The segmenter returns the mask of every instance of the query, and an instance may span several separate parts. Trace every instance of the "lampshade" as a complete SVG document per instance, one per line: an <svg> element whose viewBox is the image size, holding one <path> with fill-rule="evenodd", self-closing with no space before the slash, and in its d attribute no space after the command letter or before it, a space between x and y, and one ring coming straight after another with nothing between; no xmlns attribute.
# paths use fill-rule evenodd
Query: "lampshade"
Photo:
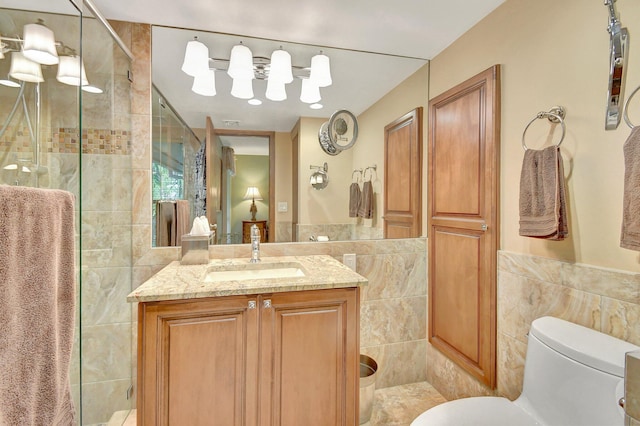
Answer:
<svg viewBox="0 0 640 426"><path fill-rule="evenodd" d="M9 74L9 76L15 79L28 82L39 83L44 81L40 64L27 59L22 52L14 51L11 56L11 64Z"/></svg>
<svg viewBox="0 0 640 426"><path fill-rule="evenodd" d="M321 99L319 88L310 78L302 80L302 86L300 98L302 102L313 104L319 102Z"/></svg>
<svg viewBox="0 0 640 426"><path fill-rule="evenodd" d="M216 96L215 77L215 72L213 69L209 69L203 73L199 74L194 77L194 81L192 87L193 92L203 96Z"/></svg>
<svg viewBox="0 0 640 426"><path fill-rule="evenodd" d="M41 64L50 65L57 64L59 60L56 48L54 34L49 28L39 23L26 24L23 29L23 52L25 57L37 63Z"/></svg>
<svg viewBox="0 0 640 426"><path fill-rule="evenodd" d="M227 73L234 79L241 79L246 80L255 78L253 67L253 57L250 49L241 44L233 47L231 52L229 66Z"/></svg>
<svg viewBox="0 0 640 426"><path fill-rule="evenodd" d="M270 75L267 82L267 87L265 95L267 99L274 101L281 101L287 99L285 84L284 82L276 79L272 79Z"/></svg>
<svg viewBox="0 0 640 426"><path fill-rule="evenodd" d="M62 83L74 86L85 86L89 84L87 79L83 62L79 56L62 56L58 65L57 80Z"/></svg>
<svg viewBox="0 0 640 426"><path fill-rule="evenodd" d="M0 85L4 85L3 86L15 88L20 87L20 83L15 82L17 81L12 80L10 76L9 77L8 74L6 79L0 79Z"/></svg>
<svg viewBox="0 0 640 426"><path fill-rule="evenodd" d="M288 84L292 82L293 78L291 62L291 55L287 52L281 49L273 52L271 56L269 76L268 77L269 81L274 80Z"/></svg>
<svg viewBox="0 0 640 426"><path fill-rule="evenodd" d="M329 57L323 54L319 54L312 57L311 63L310 80L314 81L318 87L326 87L332 84L332 81L330 69L330 62Z"/></svg>
<svg viewBox="0 0 640 426"><path fill-rule="evenodd" d="M194 77L205 72L209 69L209 52L207 46L197 40L192 40L187 43L183 64L181 68L183 72Z"/></svg>
<svg viewBox="0 0 640 426"><path fill-rule="evenodd" d="M244 99L250 99L254 97L252 83L252 79L244 79L234 78L232 85L231 95L237 98Z"/></svg>
<svg viewBox="0 0 640 426"><path fill-rule="evenodd" d="M261 200L263 199L257 187L248 187L246 192L243 198L245 200Z"/></svg>

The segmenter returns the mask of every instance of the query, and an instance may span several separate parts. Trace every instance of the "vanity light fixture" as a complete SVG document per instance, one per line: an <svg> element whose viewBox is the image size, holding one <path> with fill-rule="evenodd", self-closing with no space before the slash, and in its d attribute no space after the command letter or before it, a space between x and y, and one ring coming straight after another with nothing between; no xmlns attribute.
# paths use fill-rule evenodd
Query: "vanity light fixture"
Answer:
<svg viewBox="0 0 640 426"><path fill-rule="evenodd" d="M44 82L44 80L40 64L30 60L24 56L24 54L20 51L13 51L11 57L11 62L9 76L17 80L36 83Z"/></svg>
<svg viewBox="0 0 640 426"><path fill-rule="evenodd" d="M8 87L16 88L20 87L20 83L17 82L11 79L11 78L8 74L6 79L0 79L0 85L2 85Z"/></svg>
<svg viewBox="0 0 640 426"><path fill-rule="evenodd" d="M194 81L192 87L192 91L198 94L205 96L215 96L216 92L215 83L215 70L211 69L207 69L207 70L199 74L194 77Z"/></svg>
<svg viewBox="0 0 640 426"><path fill-rule="evenodd" d="M50 65L58 64L59 60L53 31L46 27L40 18L37 23L23 25L23 45L22 50L25 57L39 64Z"/></svg>
<svg viewBox="0 0 640 426"><path fill-rule="evenodd" d="M214 96L210 93L215 94L215 82L213 87L208 86L208 90L197 89L201 85L194 80L201 80L200 75L208 73L212 70L225 70L233 80L231 95L241 99L253 99L253 79L267 80L265 97L272 101L282 101L287 99L286 85L294 81L295 76L302 79L301 101L312 104L321 101L319 88L330 86L332 82L329 57L321 52L311 58L311 68L292 65L291 55L281 47L272 52L271 57L253 56L251 49L240 42L232 48L229 59L212 58L208 57L208 48L195 37L193 41L188 41L181 70L194 78L193 91L200 94L208 93L204 96ZM210 62L214 62L212 68L209 67Z"/></svg>
<svg viewBox="0 0 640 426"><path fill-rule="evenodd" d="M73 86L87 86L89 83L87 79L84 64L80 57L76 55L71 56L61 56L59 59L58 70L56 79L62 83Z"/></svg>
<svg viewBox="0 0 640 426"><path fill-rule="evenodd" d="M319 102L321 98L319 87L311 78L307 78L302 80L302 88L300 98L301 101L305 103L312 104Z"/></svg>
<svg viewBox="0 0 640 426"><path fill-rule="evenodd" d="M332 81L330 69L330 60L328 56L324 55L321 50L320 54L313 56L311 62L310 80L319 87L326 87L331 85Z"/></svg>
<svg viewBox="0 0 640 426"><path fill-rule="evenodd" d="M196 77L199 74L203 73L209 69L209 52L207 46L200 42L196 36L193 41L188 41L181 70L192 77Z"/></svg>

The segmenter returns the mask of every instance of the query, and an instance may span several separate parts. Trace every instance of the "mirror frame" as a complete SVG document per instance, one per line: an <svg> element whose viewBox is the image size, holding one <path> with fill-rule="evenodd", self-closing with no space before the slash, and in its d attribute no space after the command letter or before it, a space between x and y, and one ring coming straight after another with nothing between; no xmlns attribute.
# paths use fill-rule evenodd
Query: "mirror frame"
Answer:
<svg viewBox="0 0 640 426"><path fill-rule="evenodd" d="M268 242L275 242L276 225L275 216L275 158L276 154L275 145L275 131L269 131L236 130L230 129L218 129L214 128L210 117L207 117L206 128L206 136L205 159L207 165L212 165L208 170L206 174L206 181L207 193L206 197L207 215L210 224L217 224L216 210L209 208L214 204L214 200L212 188L213 178L213 170L212 150L211 146L212 142L216 136L254 136L267 137L269 140L269 201L268 230Z"/></svg>

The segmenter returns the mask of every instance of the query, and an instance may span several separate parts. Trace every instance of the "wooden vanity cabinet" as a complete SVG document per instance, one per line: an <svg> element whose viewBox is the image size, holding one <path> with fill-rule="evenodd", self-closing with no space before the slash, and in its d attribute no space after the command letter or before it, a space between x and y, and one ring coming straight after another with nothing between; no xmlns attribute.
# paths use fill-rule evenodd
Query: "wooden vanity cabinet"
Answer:
<svg viewBox="0 0 640 426"><path fill-rule="evenodd" d="M284 425L358 425L359 363L359 288L349 288L290 292L245 296L233 296L176 301L144 302L139 303L138 398L138 425L249 425L253 426Z"/></svg>

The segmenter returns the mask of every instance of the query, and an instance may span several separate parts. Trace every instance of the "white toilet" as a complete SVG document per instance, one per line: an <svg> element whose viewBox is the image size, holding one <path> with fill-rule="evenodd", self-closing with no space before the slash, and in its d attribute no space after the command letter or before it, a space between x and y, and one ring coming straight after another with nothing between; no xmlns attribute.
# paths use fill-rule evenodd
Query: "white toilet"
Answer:
<svg viewBox="0 0 640 426"><path fill-rule="evenodd" d="M543 317L533 321L529 335L522 394L513 402L503 397L481 397L465 398L448 402L427 410L412 422L410 426L525 426L532 425L555 426L611 426L624 424L624 413L618 402L624 393L624 369L626 352L640 350L640 347L585 327L552 317Z"/></svg>

